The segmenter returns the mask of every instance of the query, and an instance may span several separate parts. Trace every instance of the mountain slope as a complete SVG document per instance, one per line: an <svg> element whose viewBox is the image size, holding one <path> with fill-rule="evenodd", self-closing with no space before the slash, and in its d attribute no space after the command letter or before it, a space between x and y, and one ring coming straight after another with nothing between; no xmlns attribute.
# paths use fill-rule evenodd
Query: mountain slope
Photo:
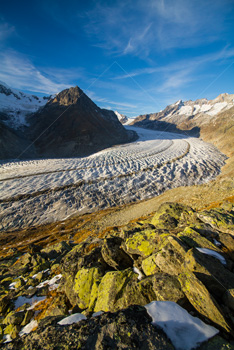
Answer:
<svg viewBox="0 0 234 350"><path fill-rule="evenodd" d="M27 94L23 92L11 88L6 84L0 81L0 121L9 127L17 130L27 125L27 121L26 119L27 115L36 112L38 109L46 104L51 97L38 97L34 95Z"/></svg>
<svg viewBox="0 0 234 350"><path fill-rule="evenodd" d="M117 118L114 112L99 108L78 86L64 90L58 94L55 98L47 103L45 107L40 110L29 118L30 127L29 128L31 141L36 139L35 144L39 154L45 156L58 157L84 156L119 143L127 142L133 139L134 134L125 130Z"/></svg>
<svg viewBox="0 0 234 350"><path fill-rule="evenodd" d="M135 133L127 131L121 124L113 111L101 109L92 102L78 87L67 89L59 93L55 98L49 97L39 97L21 92L11 88L4 83L0 83L0 142L1 148L0 155L0 159L10 159L19 157L23 159L46 157L69 157L84 156L111 146L117 144L131 141L136 137Z"/></svg>
<svg viewBox="0 0 234 350"><path fill-rule="evenodd" d="M234 95L229 95L225 93L220 95L213 100L201 99L194 101L188 101L184 102L181 100L173 104L168 106L162 111L155 113L138 116L131 125L149 128L169 131L176 132L184 132L189 135L200 136L200 130L203 130L205 125L208 125L216 120L216 116L220 113L228 110L234 106Z"/></svg>

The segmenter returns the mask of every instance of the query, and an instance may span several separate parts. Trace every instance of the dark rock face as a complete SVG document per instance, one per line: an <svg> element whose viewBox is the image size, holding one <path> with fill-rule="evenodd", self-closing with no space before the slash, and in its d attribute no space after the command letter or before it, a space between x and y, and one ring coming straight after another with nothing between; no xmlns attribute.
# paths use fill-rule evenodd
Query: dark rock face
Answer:
<svg viewBox="0 0 234 350"><path fill-rule="evenodd" d="M85 95L83 91L76 86L76 87L65 90L60 93L43 108L29 118L31 127L29 128L31 140L35 140L35 145L38 152L41 156L58 157L64 157L85 156L102 149L117 144L127 142L134 138L133 133L127 132L118 120L114 112L102 109L97 106Z"/></svg>
<svg viewBox="0 0 234 350"><path fill-rule="evenodd" d="M95 349L101 350L114 349L131 349L148 350L152 349L163 350L173 350L174 348L171 343L163 332L152 325L151 317L147 313L145 308L140 306L133 306L115 313L104 313L103 315L85 320L73 325L61 326L56 323L61 319L57 318L48 318L48 323L43 321L36 331L15 343L12 348L12 344L3 346L3 349L26 350L31 350L48 349L52 350L59 349L67 349L71 350L80 349L88 350Z"/></svg>
<svg viewBox="0 0 234 350"><path fill-rule="evenodd" d="M122 125L113 111L101 109L78 87L62 90L55 98L49 101L45 106L40 108L37 112L27 116L27 123L18 130L14 129L13 125L6 125L6 121L11 117L4 112L0 112L0 159L25 159L47 157L75 157L86 156L103 149L118 144L129 142L135 140L138 136L132 131L127 131ZM5 87L0 85L0 92L7 95L12 94L20 101L20 97ZM35 95L31 98L37 99Z"/></svg>

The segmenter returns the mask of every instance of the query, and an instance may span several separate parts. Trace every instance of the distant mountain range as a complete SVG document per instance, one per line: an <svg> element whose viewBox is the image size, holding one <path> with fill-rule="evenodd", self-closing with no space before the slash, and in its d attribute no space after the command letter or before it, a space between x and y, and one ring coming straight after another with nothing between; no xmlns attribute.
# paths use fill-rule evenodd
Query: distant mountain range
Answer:
<svg viewBox="0 0 234 350"><path fill-rule="evenodd" d="M25 158L56 157L70 157L85 156L102 149L108 147L121 143L129 142L137 137L135 133L127 130L120 123L114 112L99 108L78 86L64 90L55 96L45 97L39 97L23 93L11 88L5 84L1 82L0 89L0 159Z"/></svg>
<svg viewBox="0 0 234 350"><path fill-rule="evenodd" d="M219 114L228 110L234 106L234 94L223 93L213 100L201 99L194 101L188 101L184 102L180 100L175 103L168 106L162 111L155 113L141 115L135 118L131 125L147 128L158 130L183 133L194 136L200 136L200 131L204 126L214 122Z"/></svg>

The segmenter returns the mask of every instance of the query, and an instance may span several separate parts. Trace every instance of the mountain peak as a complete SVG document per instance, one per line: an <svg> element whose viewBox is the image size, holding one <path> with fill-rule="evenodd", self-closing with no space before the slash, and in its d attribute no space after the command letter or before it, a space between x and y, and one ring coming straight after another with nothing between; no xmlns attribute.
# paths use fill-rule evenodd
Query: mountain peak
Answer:
<svg viewBox="0 0 234 350"><path fill-rule="evenodd" d="M81 96L85 95L83 91L77 86L76 86L68 89L66 89L57 94L55 98L53 99L53 103L57 102L58 103L61 105L67 105L76 104L77 102L81 97Z"/></svg>

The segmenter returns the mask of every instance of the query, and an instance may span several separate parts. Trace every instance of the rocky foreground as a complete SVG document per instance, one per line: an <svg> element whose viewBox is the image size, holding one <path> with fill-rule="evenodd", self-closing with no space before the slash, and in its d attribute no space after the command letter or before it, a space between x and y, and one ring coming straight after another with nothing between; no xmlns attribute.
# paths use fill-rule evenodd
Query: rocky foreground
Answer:
<svg viewBox="0 0 234 350"><path fill-rule="evenodd" d="M68 241L57 242L43 247L38 244L29 245L26 249L19 250L15 247L3 254L0 261L0 277L1 283L0 296L0 336L2 349L167 349L233 349L234 300L234 206L229 200L220 208L198 211L182 204L164 203L153 216L130 223L126 226L111 228L98 235L93 232L79 244L74 243L72 234ZM187 310L187 317L195 316L209 326L215 336L204 342L205 338L197 339L194 344L188 345L188 330L181 322L179 315L182 310ZM160 308L158 302L165 302L166 306L176 305L179 311L171 320L167 319L160 323L147 311L150 304ZM191 322L190 333L196 332L193 326ZM177 338L169 331L173 328Z"/></svg>

